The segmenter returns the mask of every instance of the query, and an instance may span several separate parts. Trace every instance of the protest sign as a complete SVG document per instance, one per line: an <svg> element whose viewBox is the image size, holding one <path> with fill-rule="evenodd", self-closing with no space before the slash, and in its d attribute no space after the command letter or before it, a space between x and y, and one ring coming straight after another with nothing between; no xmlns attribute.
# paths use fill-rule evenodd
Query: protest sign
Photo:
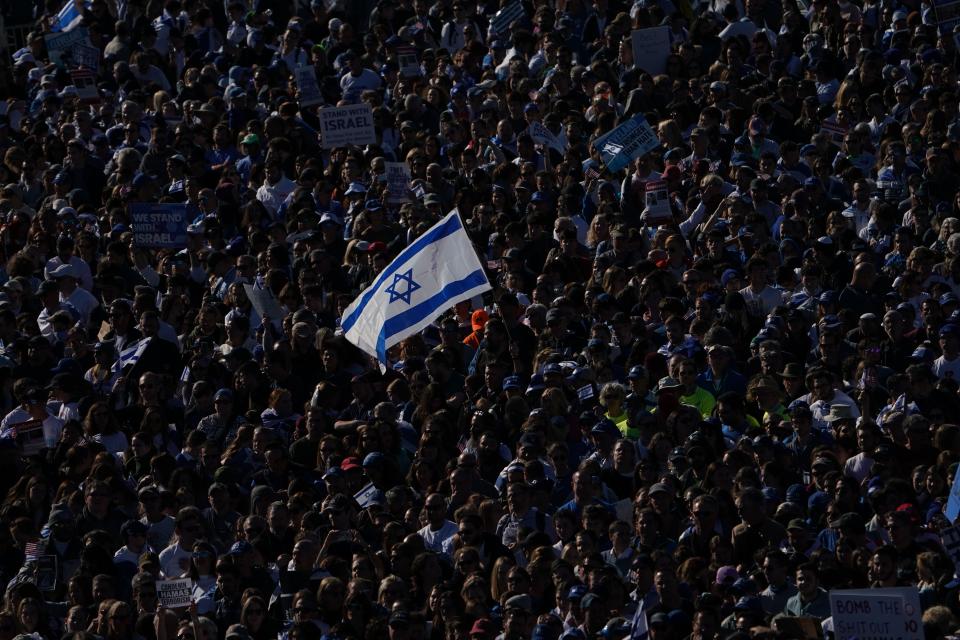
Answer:
<svg viewBox="0 0 960 640"><path fill-rule="evenodd" d="M184 203L130 203L129 211L135 246L147 248L183 248L187 242L187 227L190 221L197 216L198 212L194 206Z"/></svg>
<svg viewBox="0 0 960 640"><path fill-rule="evenodd" d="M666 182L662 180L653 181L647 182L645 186L645 208L643 214L644 222L649 226L656 226L672 220L672 213L670 205L669 194Z"/></svg>
<svg viewBox="0 0 960 640"><path fill-rule="evenodd" d="M824 120L821 125L821 133L827 134L836 145L842 145L847 132L847 128L840 125L834 121Z"/></svg>
<svg viewBox="0 0 960 640"><path fill-rule="evenodd" d="M960 573L960 526L953 526L942 529L940 532L941 539L944 547L955 566L957 572Z"/></svg>
<svg viewBox="0 0 960 640"><path fill-rule="evenodd" d="M28 421L13 425L17 445L22 455L26 456L35 455L41 452L47 445L44 433L42 421L38 419L34 419ZM56 444L54 440L49 446L52 448Z"/></svg>
<svg viewBox="0 0 960 640"><path fill-rule="evenodd" d="M411 179L410 171L405 162L386 162L385 164L387 183L387 202L391 204L395 204L409 201L411 199L409 186Z"/></svg>
<svg viewBox="0 0 960 640"><path fill-rule="evenodd" d="M88 54L85 50L74 51L78 46L89 47L88 32L86 27L79 26L69 31L55 33L44 36L46 46L51 62L62 68L67 68L79 66L78 58L86 59Z"/></svg>
<svg viewBox="0 0 960 640"><path fill-rule="evenodd" d="M615 172L627 166L631 161L660 145L656 135L642 114L638 114L609 132L593 141L593 145L599 152L604 163L609 171Z"/></svg>
<svg viewBox="0 0 960 640"><path fill-rule="evenodd" d="M295 75L298 91L297 98L301 107L305 107L323 103L324 101L317 81L314 66L303 65L296 68Z"/></svg>
<svg viewBox="0 0 960 640"><path fill-rule="evenodd" d="M540 122L535 121L528 126L528 133L533 140L538 144L544 145L553 149L562 154L565 152L564 148L558 137Z"/></svg>
<svg viewBox="0 0 960 640"><path fill-rule="evenodd" d="M400 77L417 77L421 75L421 71L416 50L413 46L401 46L396 48L396 55L399 68Z"/></svg>
<svg viewBox="0 0 960 640"><path fill-rule="evenodd" d="M506 35L509 31L510 25L515 21L524 17L525 13L522 3L518 0L515 0L496 13L490 23L492 30L497 34L501 36Z"/></svg>
<svg viewBox="0 0 960 640"><path fill-rule="evenodd" d="M35 583L38 589L42 592L48 592L55 591L57 586L57 556L50 554L48 555L41 555L36 559L35 578Z"/></svg>
<svg viewBox="0 0 960 640"><path fill-rule="evenodd" d="M94 104L100 102L100 96L96 86L96 76L94 71L87 69L75 69L70 72L70 74L73 85L77 90L80 102L86 104Z"/></svg>
<svg viewBox="0 0 960 640"><path fill-rule="evenodd" d="M834 590L829 593L834 632L836 640L850 640L868 637L872 640L923 640L922 610L920 606L918 590L914 587L894 587L857 590Z"/></svg>
<svg viewBox="0 0 960 640"><path fill-rule="evenodd" d="M954 523L960 515L960 471L955 476L950 492L944 514L951 523Z"/></svg>
<svg viewBox="0 0 960 640"><path fill-rule="evenodd" d="M278 330L282 328L282 320L285 314L280 304L269 289L263 289L250 284L244 284L244 289L250 302L261 318L268 318Z"/></svg>
<svg viewBox="0 0 960 640"><path fill-rule="evenodd" d="M193 587L191 578L182 578L180 579L161 580L156 582L157 594L161 604L167 608L178 608L190 606L192 599Z"/></svg>
<svg viewBox="0 0 960 640"><path fill-rule="evenodd" d="M376 144L376 136L370 104L358 104L341 107L330 107L319 110L322 148L328 149L350 145Z"/></svg>
<svg viewBox="0 0 960 640"><path fill-rule="evenodd" d="M634 67L641 69L653 75L663 74L666 69L666 59L670 52L669 26L659 26L650 28L640 29L632 31L631 38L634 62Z"/></svg>

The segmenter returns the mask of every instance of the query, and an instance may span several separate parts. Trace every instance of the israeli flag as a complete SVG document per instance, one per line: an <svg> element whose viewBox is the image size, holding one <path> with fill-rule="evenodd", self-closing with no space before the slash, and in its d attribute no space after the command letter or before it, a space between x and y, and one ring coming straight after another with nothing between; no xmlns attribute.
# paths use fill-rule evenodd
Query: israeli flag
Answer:
<svg viewBox="0 0 960 640"><path fill-rule="evenodd" d="M458 213L454 210L401 252L377 277L344 312L340 323L345 338L365 352L375 356L382 364L387 362L387 350L402 340L426 327L451 306L491 289L490 285Z"/></svg>
<svg viewBox="0 0 960 640"><path fill-rule="evenodd" d="M645 598L641 596L636 610L631 623L631 630L629 640L647 640L649 631L647 617L645 609Z"/></svg>
<svg viewBox="0 0 960 640"><path fill-rule="evenodd" d="M131 366L137 363L149 344L151 339L149 338L144 338L120 352L118 359L113 365L112 370L117 373L121 373L126 366Z"/></svg>
<svg viewBox="0 0 960 640"><path fill-rule="evenodd" d="M82 13L79 4L76 0L66 0L57 15L57 20L54 26L54 30L64 32L69 31L80 24L82 17ZM92 4L89 0L85 0L83 4L88 7Z"/></svg>

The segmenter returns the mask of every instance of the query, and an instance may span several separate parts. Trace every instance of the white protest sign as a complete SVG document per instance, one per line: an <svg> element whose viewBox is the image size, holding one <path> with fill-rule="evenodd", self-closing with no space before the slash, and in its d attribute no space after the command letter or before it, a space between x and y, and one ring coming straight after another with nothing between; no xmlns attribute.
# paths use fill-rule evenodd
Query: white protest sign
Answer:
<svg viewBox="0 0 960 640"><path fill-rule="evenodd" d="M551 148L563 154L565 150L562 144L556 135L552 133L549 129L540 122L535 121L528 126L528 133L533 140L537 143Z"/></svg>
<svg viewBox="0 0 960 640"><path fill-rule="evenodd" d="M87 104L100 103L100 98L96 84L96 77L93 71L85 69L77 69L70 72L71 79L77 90L80 102Z"/></svg>
<svg viewBox="0 0 960 640"><path fill-rule="evenodd" d="M319 110L322 148L328 149L351 145L358 145L375 144L377 140L374 127L371 107L367 104L358 104L340 107L330 107Z"/></svg>
<svg viewBox="0 0 960 640"><path fill-rule="evenodd" d="M191 604L193 591L192 579L188 578L181 579L161 580L156 583L158 597L161 604L167 608L178 608L187 607Z"/></svg>
<svg viewBox="0 0 960 640"><path fill-rule="evenodd" d="M261 318L269 318L277 330L282 329L282 322L284 314L283 309L270 290L266 289L262 289L249 284L244 284L244 289L250 302Z"/></svg>
<svg viewBox="0 0 960 640"><path fill-rule="evenodd" d="M302 65L296 68L295 73L296 82L298 90L298 100L301 107L305 107L323 103L323 98L318 85L314 67L307 65Z"/></svg>
<svg viewBox="0 0 960 640"><path fill-rule="evenodd" d="M78 66L84 61L88 61L88 50L81 48L77 45L89 46L88 31L86 27L79 26L69 31L49 34L44 36L45 43L50 61L62 68L69 68Z"/></svg>
<svg viewBox="0 0 960 640"><path fill-rule="evenodd" d="M634 61L634 67L639 68L653 75L663 74L666 69L666 59L670 52L669 26L659 26L650 28L640 29L632 31L631 38Z"/></svg>
<svg viewBox="0 0 960 640"><path fill-rule="evenodd" d="M421 71L416 50L413 46L402 46L396 48L396 53L399 70L401 77L417 77L421 75Z"/></svg>
<svg viewBox="0 0 960 640"><path fill-rule="evenodd" d="M896 587L858 590L834 590L829 593L833 625L836 640L851 640L868 637L872 640L923 640L922 611L920 606L918 590L914 587Z"/></svg>
<svg viewBox="0 0 960 640"><path fill-rule="evenodd" d="M406 202L410 200L410 188L411 174L406 162L385 162L388 195L387 202L391 204Z"/></svg>
<svg viewBox="0 0 960 640"><path fill-rule="evenodd" d="M672 214L670 205L669 194L666 182L662 180L653 181L647 182L645 186L645 208L643 214L643 218L646 224L650 226L656 226L668 222L672 219Z"/></svg>

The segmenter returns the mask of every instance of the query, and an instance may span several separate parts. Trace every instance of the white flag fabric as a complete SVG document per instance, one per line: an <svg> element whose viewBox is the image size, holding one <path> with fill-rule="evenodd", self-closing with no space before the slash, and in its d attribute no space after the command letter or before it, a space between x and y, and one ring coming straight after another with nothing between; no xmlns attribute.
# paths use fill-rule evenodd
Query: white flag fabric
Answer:
<svg viewBox="0 0 960 640"><path fill-rule="evenodd" d="M484 271L458 214L453 211L405 248L346 309L341 320L341 328L346 339L385 364L387 350L407 337L425 328L447 309L459 302L491 289Z"/></svg>
<svg viewBox="0 0 960 640"><path fill-rule="evenodd" d="M648 636L648 623L645 608L645 598L641 596L639 599L638 605L631 623L631 630L629 640L646 640Z"/></svg>
<svg viewBox="0 0 960 640"><path fill-rule="evenodd" d="M66 0L57 15L57 20L54 26L54 30L63 32L69 31L81 23L82 13L75 0ZM92 3L87 0L84 0L84 6L88 8Z"/></svg>
<svg viewBox="0 0 960 640"><path fill-rule="evenodd" d="M120 352L118 359L114 364L112 368L113 372L120 373L128 365L134 365L137 363L151 341L151 338L144 338Z"/></svg>

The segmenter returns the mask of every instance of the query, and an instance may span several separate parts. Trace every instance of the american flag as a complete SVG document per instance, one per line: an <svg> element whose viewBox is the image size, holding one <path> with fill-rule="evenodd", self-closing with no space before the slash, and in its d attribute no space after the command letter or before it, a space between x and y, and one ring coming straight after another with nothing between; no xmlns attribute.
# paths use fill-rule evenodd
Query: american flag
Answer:
<svg viewBox="0 0 960 640"><path fill-rule="evenodd" d="M24 548L25 556L25 561L33 561L37 559L38 555L38 542L33 541L26 543Z"/></svg>

